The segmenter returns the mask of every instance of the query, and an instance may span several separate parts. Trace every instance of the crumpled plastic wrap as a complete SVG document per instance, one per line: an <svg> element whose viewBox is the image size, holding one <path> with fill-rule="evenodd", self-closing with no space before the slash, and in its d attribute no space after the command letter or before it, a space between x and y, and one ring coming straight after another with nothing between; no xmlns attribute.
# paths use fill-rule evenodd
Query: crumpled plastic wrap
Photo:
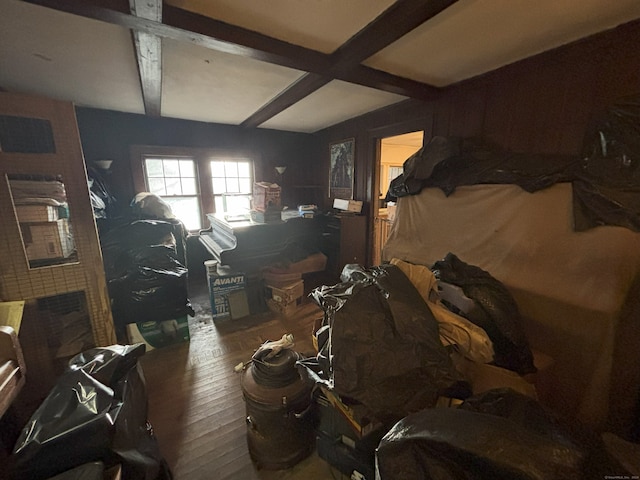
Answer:
<svg viewBox="0 0 640 480"><path fill-rule="evenodd" d="M607 455L601 442L595 434L563 424L532 399L508 389L496 389L468 399L458 408L427 409L402 419L382 438L377 450L377 478L384 480L582 480L609 478L632 478L614 476L629 474L620 464Z"/></svg>
<svg viewBox="0 0 640 480"><path fill-rule="evenodd" d="M572 182L574 193L574 229L581 232L602 225L616 225L640 232L640 94L619 99L607 107L592 123L586 132L581 155L562 155L510 152L476 138L434 137L421 149L404 162L402 174L391 181L385 201L396 201L399 197L418 194L423 188L432 187L440 188L448 197L458 186L481 184L516 184L531 193L559 182Z"/></svg>
<svg viewBox="0 0 640 480"><path fill-rule="evenodd" d="M469 386L454 368L448 353L439 340L438 323L420 295L400 269L390 264L366 269L358 265L347 265L342 273L342 284L318 287L310 294L316 303L322 307L325 313L324 323L330 327L326 345L320 345L321 356L325 361L322 370L323 378L339 395L354 399L367 407L382 421L399 419L409 413L434 405L439 395L463 397L469 395Z"/></svg>
<svg viewBox="0 0 640 480"><path fill-rule="evenodd" d="M514 371L522 375L536 372L530 347L522 326L522 322L518 307L513 298L504 285L479 267L467 264L450 252L442 260L435 262L431 269L439 280L462 287L465 295L473 300L477 307L468 312L461 314L486 331L493 344L495 354L494 361L495 365Z"/></svg>
<svg viewBox="0 0 640 480"><path fill-rule="evenodd" d="M187 315L193 316L194 312L188 297L188 269L179 259L179 252L182 239L174 236L176 224L159 220L137 220L112 229L101 241L105 271L109 292L112 302L114 321L119 329L129 323L170 320Z"/></svg>
<svg viewBox="0 0 640 480"><path fill-rule="evenodd" d="M150 425L147 421L148 403L145 382L138 360L145 352L144 344L132 345L115 345L108 347L91 349L72 358L67 368L50 393L28 422L17 441L10 459L10 478L14 480L36 480L45 479L89 462L102 461L107 468L118 464L122 465L122 478L139 480L167 480L173 477L160 451Z"/></svg>
<svg viewBox="0 0 640 480"><path fill-rule="evenodd" d="M620 99L608 107L596 118L585 138L583 150L584 159L582 163L579 181L574 182L574 221L576 231L582 231L601 225L616 225L640 232L640 94Z"/></svg>
<svg viewBox="0 0 640 480"><path fill-rule="evenodd" d="M386 201L394 201L399 197L416 194L426 187L438 187L448 196L459 186L479 184L517 184L526 191L533 192L563 181L571 181L575 176L576 169L581 162L577 156L517 153L506 151L496 146L475 138L445 137L435 136L420 150L407 159L403 165L403 174L392 181L386 197Z"/></svg>

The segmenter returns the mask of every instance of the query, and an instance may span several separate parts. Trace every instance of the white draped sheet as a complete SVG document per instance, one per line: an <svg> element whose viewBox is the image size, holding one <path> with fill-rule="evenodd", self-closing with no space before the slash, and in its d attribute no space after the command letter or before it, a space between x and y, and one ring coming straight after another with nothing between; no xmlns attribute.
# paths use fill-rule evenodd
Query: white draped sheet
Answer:
<svg viewBox="0 0 640 480"><path fill-rule="evenodd" d="M572 187L567 182L530 194L515 185L481 185L460 187L448 198L439 189L429 188L414 196L403 197L398 200L396 219L383 252L383 260L397 259L429 266L451 252L467 263L481 267L506 286L514 296L524 320L524 327L533 348L553 357L555 362L547 374L552 386L540 400L561 414L576 418L593 427L621 431L630 426L640 387L640 234L621 227L603 226L584 232L573 232Z"/></svg>

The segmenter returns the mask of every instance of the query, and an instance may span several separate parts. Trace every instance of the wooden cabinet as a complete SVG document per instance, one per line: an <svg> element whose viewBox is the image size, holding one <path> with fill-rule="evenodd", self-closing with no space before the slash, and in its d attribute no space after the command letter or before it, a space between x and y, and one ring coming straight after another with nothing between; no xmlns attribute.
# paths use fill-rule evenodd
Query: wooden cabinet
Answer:
<svg viewBox="0 0 640 480"><path fill-rule="evenodd" d="M366 261L366 249L367 241L366 216L359 215L355 216L340 216L336 215L323 217L322 234L322 249L324 254L328 256L327 267L327 271L334 274L339 275L345 265L352 263L365 265Z"/></svg>

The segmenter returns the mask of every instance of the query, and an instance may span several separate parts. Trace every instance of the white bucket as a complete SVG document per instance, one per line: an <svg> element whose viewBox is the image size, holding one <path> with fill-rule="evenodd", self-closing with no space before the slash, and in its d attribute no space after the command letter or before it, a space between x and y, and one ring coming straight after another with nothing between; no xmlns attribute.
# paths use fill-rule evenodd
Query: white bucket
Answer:
<svg viewBox="0 0 640 480"><path fill-rule="evenodd" d="M208 277L217 275L217 271L218 263L216 260L208 260L204 262L204 264L206 271Z"/></svg>

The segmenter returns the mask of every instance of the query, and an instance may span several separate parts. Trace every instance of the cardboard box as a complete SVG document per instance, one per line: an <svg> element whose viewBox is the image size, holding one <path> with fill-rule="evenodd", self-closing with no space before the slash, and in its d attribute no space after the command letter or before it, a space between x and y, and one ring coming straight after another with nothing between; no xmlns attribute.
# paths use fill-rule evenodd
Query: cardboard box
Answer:
<svg viewBox="0 0 640 480"><path fill-rule="evenodd" d="M272 299L277 302L285 305L297 301L304 293L304 281L301 279L292 283L281 285L275 285L267 284L267 288L270 290Z"/></svg>
<svg viewBox="0 0 640 480"><path fill-rule="evenodd" d="M184 316L176 319L161 321L151 321L128 324L126 327L127 335L130 343L145 343L147 351L190 340L188 322L188 317Z"/></svg>
<svg viewBox="0 0 640 480"><path fill-rule="evenodd" d="M69 257L74 252L75 247L67 219L60 219L54 222L34 223L24 223L20 224L24 243L27 256L29 260L65 258Z"/></svg>
<svg viewBox="0 0 640 480"><path fill-rule="evenodd" d="M272 299L267 299L266 302L269 309L273 312L277 314L281 315L285 317L290 317L296 314L300 301L295 301L288 304L284 304L276 301Z"/></svg>
<svg viewBox="0 0 640 480"><path fill-rule="evenodd" d="M344 402L340 396L321 385L315 400L319 408L320 416L320 421L318 426L318 430L328 433L335 434L357 440L365 437L381 428L382 424L374 418L371 412L363 405L359 404L349 405Z"/></svg>
<svg viewBox="0 0 640 480"><path fill-rule="evenodd" d="M47 205L34 204L32 205L16 205L15 208L16 214L20 223L52 222L58 220L59 216L58 211L58 207Z"/></svg>
<svg viewBox="0 0 640 480"><path fill-rule="evenodd" d="M349 212L360 213L362 209L363 202L361 201L340 199L336 198L333 203L333 208Z"/></svg>
<svg viewBox="0 0 640 480"><path fill-rule="evenodd" d="M252 201L254 210L264 211L269 207L281 207L281 187L274 183L264 182L255 182L253 189L253 196Z"/></svg>
<svg viewBox="0 0 640 480"><path fill-rule="evenodd" d="M256 223L278 223L282 221L282 216L281 211L279 207L268 207L265 211L257 210L250 210L250 216L251 220Z"/></svg>
<svg viewBox="0 0 640 480"><path fill-rule="evenodd" d="M246 284L245 273L232 272L230 268L218 265L216 272L208 272L208 280L210 300L213 319L228 318L240 318L249 314L248 305L246 309L236 305L243 300L239 294L233 292L244 291ZM234 307L233 312L231 308L232 303ZM245 293L244 301L247 302ZM234 301L230 303L230 297Z"/></svg>

